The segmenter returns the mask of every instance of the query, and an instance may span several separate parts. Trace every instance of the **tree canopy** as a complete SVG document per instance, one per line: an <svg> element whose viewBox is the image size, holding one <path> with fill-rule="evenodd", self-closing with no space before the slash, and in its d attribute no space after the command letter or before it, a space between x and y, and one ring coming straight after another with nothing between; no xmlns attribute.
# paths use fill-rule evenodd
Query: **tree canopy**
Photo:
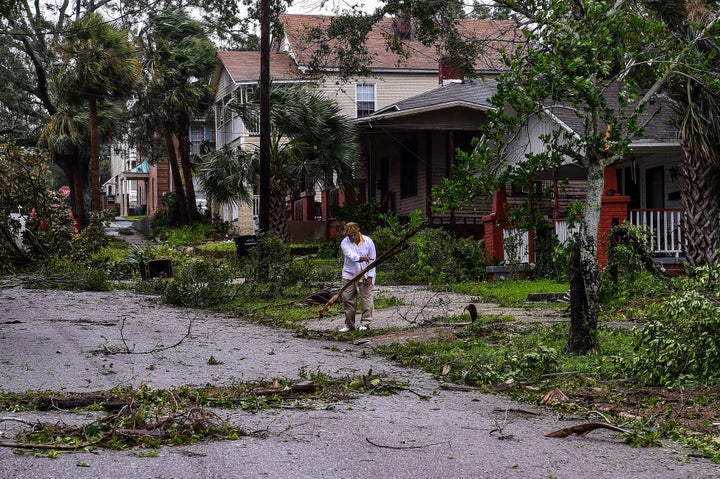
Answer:
<svg viewBox="0 0 720 479"><path fill-rule="evenodd" d="M506 58L507 70L500 76L498 91L492 100L495 109L482 129L484 137L473 155L467 156L459 170L465 174L449 180L437 194L453 206L452 198L464 197L471 200L473 191L487 191L488 177L482 174L492 165L505 172L504 179L533 176L536 172L570 161L586 168L588 181L580 232L576 237L571 270L571 332L567 349L583 354L596 346L597 300L599 281L597 255L598 229L605 168L624 158L631 140L641 134L649 106L673 76L679 74L692 63L692 47L707 31L702 31L683 42L670 41L674 36L668 25L641 4L633 2L598 0L575 2L552 0L499 2L523 18L527 26L527 44ZM575 127L571 130L557 128L540 136L545 147L539 152L521 148L519 152L507 150L523 134L528 134L532 122L549 118L563 118Z"/></svg>

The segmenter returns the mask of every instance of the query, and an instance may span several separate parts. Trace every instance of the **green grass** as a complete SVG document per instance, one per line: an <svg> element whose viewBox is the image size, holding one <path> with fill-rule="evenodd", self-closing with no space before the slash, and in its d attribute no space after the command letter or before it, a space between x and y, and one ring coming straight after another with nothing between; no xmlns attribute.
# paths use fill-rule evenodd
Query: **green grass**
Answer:
<svg viewBox="0 0 720 479"><path fill-rule="evenodd" d="M519 306L527 301L528 293L568 292L569 284L565 282L558 282L547 279L536 279L534 280L511 280L461 283L453 285L452 290L455 292L469 295L480 298L480 300L496 303L501 306L508 307Z"/></svg>
<svg viewBox="0 0 720 479"><path fill-rule="evenodd" d="M376 352L408 366L419 367L448 381L484 388L500 384L509 379L534 384L542 390L591 378L601 380L617 377L617 365L613 358L627 354L632 348L633 331L599 328L599 342L602 346L600 351L594 351L582 357L565 352L568 333L568 324L560 324L549 327L538 325L519 329L508 325L504 318L486 316L458 335L455 341L445 339L441 340L390 345L377 348ZM517 391L519 395L526 395L525 399L536 400L537 389Z"/></svg>
<svg viewBox="0 0 720 479"><path fill-rule="evenodd" d="M235 243L232 241L225 241L221 242L215 242L205 243L197 247L202 251L217 252L234 252L236 249Z"/></svg>

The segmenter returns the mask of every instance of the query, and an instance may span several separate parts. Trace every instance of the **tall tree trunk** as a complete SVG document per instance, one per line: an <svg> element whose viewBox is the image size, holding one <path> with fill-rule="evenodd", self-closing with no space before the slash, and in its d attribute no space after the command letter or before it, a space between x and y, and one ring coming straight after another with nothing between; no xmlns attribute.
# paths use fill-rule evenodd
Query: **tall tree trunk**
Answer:
<svg viewBox="0 0 720 479"><path fill-rule="evenodd" d="M97 107L97 100L91 97L88 104L89 114L90 152L90 174L91 196L91 211L100 211L102 208L100 193L100 186L99 159L100 153L99 136L98 132L99 126Z"/></svg>
<svg viewBox="0 0 720 479"><path fill-rule="evenodd" d="M567 350L573 353L583 355L596 347L597 341L598 305L597 306L600 279L597 257L597 241L604 180L604 167L600 162L590 161L588 167L587 194L583 218L579 232L576 236L576 241L571 258L570 279L570 293L571 297L570 310L571 315L570 332Z"/></svg>
<svg viewBox="0 0 720 479"><path fill-rule="evenodd" d="M72 193L74 200L75 212L79 227L80 230L84 229L87 224L84 196L84 191L79 154L74 154L69 160L71 167L73 186Z"/></svg>
<svg viewBox="0 0 720 479"><path fill-rule="evenodd" d="M685 246L685 255L692 266L710 265L715 266L720 263L720 169L702 155L686 149L682 166L682 204L685 210L685 216L681 224Z"/></svg>
<svg viewBox="0 0 720 479"><path fill-rule="evenodd" d="M179 154L179 158L182 170L182 178L184 182L187 206L188 216L190 222L195 222L199 220L200 215L197 207L193 181L192 168L190 160L190 143L188 135L189 127L189 121L181 121L178 136Z"/></svg>
<svg viewBox="0 0 720 479"><path fill-rule="evenodd" d="M165 137L171 174L176 194L178 213L180 222L184 225L189 223L189 217L187 207L187 203L180 171L180 167L176 152L172 134L169 130L165 130Z"/></svg>
<svg viewBox="0 0 720 479"><path fill-rule="evenodd" d="M288 236L288 212L287 208L286 197L288 190L287 185L273 177L271 181L270 210L269 212L270 218L270 231L274 232L280 239L287 240Z"/></svg>

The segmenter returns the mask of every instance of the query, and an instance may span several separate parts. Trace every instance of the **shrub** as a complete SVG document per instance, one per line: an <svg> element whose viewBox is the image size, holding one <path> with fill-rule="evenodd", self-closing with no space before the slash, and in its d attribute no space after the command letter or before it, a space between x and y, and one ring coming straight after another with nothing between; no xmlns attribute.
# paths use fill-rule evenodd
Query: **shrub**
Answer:
<svg viewBox="0 0 720 479"><path fill-rule="evenodd" d="M233 274L225 264L212 261L196 261L187 263L177 271L174 277L167 281L161 298L162 302L175 305L203 308L213 308L232 302L234 295L234 289L232 283Z"/></svg>
<svg viewBox="0 0 720 479"><path fill-rule="evenodd" d="M162 231L166 229L171 228L180 224L177 197L176 192L167 192L162 196L160 206L152 217L153 236L157 236Z"/></svg>
<svg viewBox="0 0 720 479"><path fill-rule="evenodd" d="M383 266L383 277L390 281L419 284L446 284L459 281L476 280L484 276L485 265L483 243L470 238L456 239L449 233L440 229L425 229L410 239L408 249L399 254ZM373 238L378 238L376 245L379 254L397 240L394 232L379 228Z"/></svg>
<svg viewBox="0 0 720 479"><path fill-rule="evenodd" d="M686 381L713 382L720 380L720 337L717 333L720 328L720 295L717 288L720 268L706 268L699 269L697 273L678 281L680 291L675 293L668 299L650 307L650 323L637 336L634 346L634 355L618 360L627 370L641 381L650 385L669 386L680 384Z"/></svg>
<svg viewBox="0 0 720 479"><path fill-rule="evenodd" d="M210 226L205 224L198 223L190 226L186 225L168 232L166 236L167 243L171 246L186 246L197 245L212 239L215 230Z"/></svg>

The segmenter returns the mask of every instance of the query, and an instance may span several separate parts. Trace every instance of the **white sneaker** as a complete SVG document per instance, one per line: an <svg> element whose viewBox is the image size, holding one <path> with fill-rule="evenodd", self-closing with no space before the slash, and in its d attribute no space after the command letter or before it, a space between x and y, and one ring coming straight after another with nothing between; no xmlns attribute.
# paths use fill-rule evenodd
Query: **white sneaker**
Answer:
<svg viewBox="0 0 720 479"><path fill-rule="evenodd" d="M338 331L339 332L346 332L350 331L350 328L346 326L339 328Z"/></svg>
<svg viewBox="0 0 720 479"><path fill-rule="evenodd" d="M368 330L368 327L364 325L360 325L358 328L359 331L363 331Z"/></svg>

